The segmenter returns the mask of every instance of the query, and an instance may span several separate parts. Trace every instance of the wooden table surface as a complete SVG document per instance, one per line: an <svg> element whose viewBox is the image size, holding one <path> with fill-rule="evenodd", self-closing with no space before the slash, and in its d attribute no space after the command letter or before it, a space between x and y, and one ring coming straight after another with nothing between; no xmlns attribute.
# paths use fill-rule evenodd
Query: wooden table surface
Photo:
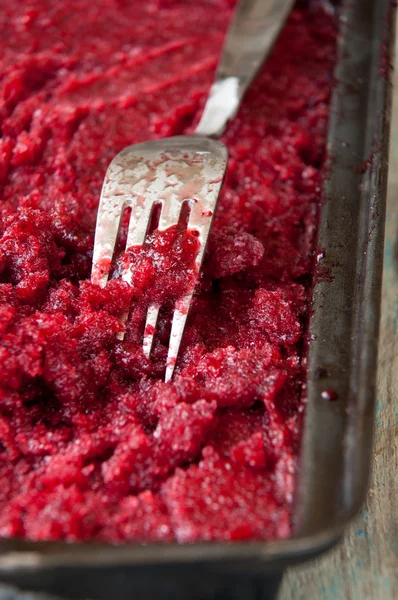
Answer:
<svg viewBox="0 0 398 600"><path fill-rule="evenodd" d="M393 118L391 135L388 196L383 280L381 330L378 367L378 389L373 474L366 505L348 530L341 544L326 555L303 566L290 569L284 577L279 600L398 600L398 68L394 76ZM398 66L398 47L395 62Z"/></svg>

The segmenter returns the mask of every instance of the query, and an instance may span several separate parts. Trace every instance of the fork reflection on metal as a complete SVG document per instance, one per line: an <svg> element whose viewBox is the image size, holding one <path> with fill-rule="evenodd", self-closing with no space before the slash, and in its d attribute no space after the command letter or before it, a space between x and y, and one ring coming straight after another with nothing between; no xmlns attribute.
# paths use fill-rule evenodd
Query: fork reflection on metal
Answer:
<svg viewBox="0 0 398 600"><path fill-rule="evenodd" d="M145 240L154 204L162 204L158 227L160 231L178 223L182 206L187 200L190 204L188 228L197 230L200 245L196 260L198 272L202 262L211 225L227 164L227 149L221 142L211 139L222 134L228 121L234 117L237 112L244 94L270 50L295 0L239 0L226 37L214 84L212 86L199 124L193 136L180 136L133 145L125 149L114 158L106 174L99 205L94 246L92 281L104 287L107 283L121 218L125 208L130 207L131 211L126 248L143 245ZM176 302L172 323L165 377L166 383L172 377L194 289L194 285L189 293ZM148 358L151 351L160 308L156 303L148 308L143 341L143 351ZM128 268L121 274L124 280L133 285L134 275ZM128 315L122 315L121 322L126 322Z"/></svg>

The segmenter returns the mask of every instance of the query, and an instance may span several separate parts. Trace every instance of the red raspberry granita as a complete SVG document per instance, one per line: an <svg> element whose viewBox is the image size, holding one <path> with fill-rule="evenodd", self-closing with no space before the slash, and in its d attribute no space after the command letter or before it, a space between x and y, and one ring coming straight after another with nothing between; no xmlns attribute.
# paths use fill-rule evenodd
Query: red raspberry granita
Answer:
<svg viewBox="0 0 398 600"><path fill-rule="evenodd" d="M200 118L235 2L226 0L23 0L16 2L0 0L0 196L0 535L40 540L176 541L268 539L289 536L300 437L303 339L307 316L335 54L336 26L331 6L316 0L298 1L270 57L222 139L230 151L229 165L204 265L172 383L163 383L172 303L197 275L192 266L197 246L194 233L177 230L152 235L144 249L119 258L135 263L136 275L133 288L114 277L104 290L89 282L96 213L103 177L112 158L124 147L139 142L192 131ZM142 353L143 322L149 301L155 297L165 303L150 360ZM130 316L123 341L115 335L124 328L119 317L129 310Z"/></svg>

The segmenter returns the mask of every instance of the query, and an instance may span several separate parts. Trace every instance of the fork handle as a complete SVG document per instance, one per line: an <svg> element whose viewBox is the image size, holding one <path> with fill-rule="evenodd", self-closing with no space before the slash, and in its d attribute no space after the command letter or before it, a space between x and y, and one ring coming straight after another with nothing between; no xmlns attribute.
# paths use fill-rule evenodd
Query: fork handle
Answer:
<svg viewBox="0 0 398 600"><path fill-rule="evenodd" d="M252 81L272 48L278 34L288 15L293 4L294 0L240 0L236 9L225 40L222 55L218 65L215 80L212 86L200 121L195 131L195 135L203 135L216 138L222 134L228 122L236 115L245 92Z"/></svg>

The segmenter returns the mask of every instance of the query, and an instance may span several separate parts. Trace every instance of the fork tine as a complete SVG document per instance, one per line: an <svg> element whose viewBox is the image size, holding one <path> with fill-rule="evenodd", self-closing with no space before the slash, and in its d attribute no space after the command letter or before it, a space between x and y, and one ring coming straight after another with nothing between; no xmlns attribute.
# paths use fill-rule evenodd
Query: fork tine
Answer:
<svg viewBox="0 0 398 600"><path fill-rule="evenodd" d="M153 343L160 307L160 306L156 304L151 304L148 309L144 332L143 345L143 349L144 355L149 359L150 355Z"/></svg>
<svg viewBox="0 0 398 600"><path fill-rule="evenodd" d="M178 194L169 193L166 198L163 202L159 218L159 221L157 229L160 231L164 231L171 226L176 225L178 222L181 211L182 203L181 199L176 195Z"/></svg>
<svg viewBox="0 0 398 600"><path fill-rule="evenodd" d="M214 214L225 171L227 156L224 152L218 158L218 165L211 164L204 160L199 175L196 180L188 177L189 172L186 173L185 180L190 182L183 194L180 192L180 199L190 201L190 213L187 228L198 230L199 249L195 261L199 273L201 267ZM182 297L176 304L172 322L166 367L165 383L172 379L193 295L196 286L194 285L191 292ZM158 227L161 229L161 224L165 228L171 224L166 218L162 223L162 216ZM166 212L164 205L162 215ZM179 204L178 211L182 210Z"/></svg>
<svg viewBox="0 0 398 600"><path fill-rule="evenodd" d="M129 314L128 312L124 313L118 318L123 326L125 326L127 322ZM116 333L116 337L119 341L123 341L124 339L125 333L124 329L123 331Z"/></svg>
<svg viewBox="0 0 398 600"><path fill-rule="evenodd" d="M111 198L102 195L98 211L95 235L93 255L93 261L91 277L92 282L105 288L108 278L119 227L120 219L124 206L125 196L114 196Z"/></svg>
<svg viewBox="0 0 398 600"><path fill-rule="evenodd" d="M222 181L222 177L211 180L209 176L210 181L205 193L205 201L201 203L193 202L191 208L188 224L188 229L196 229L199 234L199 240L200 244L196 260L196 265L199 273L205 252L216 203ZM171 381L174 372L175 366L193 295L196 286L194 286L189 294L185 295L177 302L173 317L166 367L165 382Z"/></svg>
<svg viewBox="0 0 398 600"><path fill-rule="evenodd" d="M130 202L130 206L132 203L132 212L130 218L126 248L136 245L140 245L144 242L146 231L146 227L144 219L146 219L149 211L145 206L144 210L140 205L135 202ZM125 268L121 275L122 279L131 285L133 274L130 268ZM121 314L120 320L123 325L127 324L129 312ZM124 336L124 331L117 334L117 339L123 342Z"/></svg>
<svg viewBox="0 0 398 600"><path fill-rule="evenodd" d="M161 207L157 230L164 231L169 227L177 224L181 210L182 205L182 201L174 192L174 183L171 184L172 189L166 189L163 194L164 198L156 201L161 204ZM145 356L149 359L152 348L160 307L158 304L151 304L148 309L143 340L143 351ZM143 232L144 224L148 222L150 215L146 214L141 217L142 221L142 225L138 224L136 228L139 236L141 230ZM134 233L129 239L138 240ZM133 274L130 274L130 281L131 283ZM185 328L183 324L182 331ZM153 205L152 203L151 210Z"/></svg>
<svg viewBox="0 0 398 600"><path fill-rule="evenodd" d="M142 167L135 176L133 170L137 164L137 159L128 148L116 155L109 166L104 181L101 193L97 216L93 255L93 262L91 278L92 282L104 287L108 279L123 210L127 206L136 206L140 204L140 197L138 193L133 200L134 188L139 186L146 169Z"/></svg>
<svg viewBox="0 0 398 600"><path fill-rule="evenodd" d="M145 325L143 341L143 349L144 355L148 358L150 357L157 325L158 317L160 309L160 305L154 303L149 306ZM164 230L178 222L180 207L177 203L170 202L170 198L164 201L158 201L161 205L161 209L159 217L158 230ZM140 229L138 225L136 229Z"/></svg>
<svg viewBox="0 0 398 600"><path fill-rule="evenodd" d="M172 379L179 350L190 306L190 305L194 290L194 287L191 292L177 301L173 317L168 352L166 367L165 380L166 383Z"/></svg>
<svg viewBox="0 0 398 600"><path fill-rule="evenodd" d="M145 240L146 235L151 214L153 206L151 202L146 202L144 207L137 205L133 206L128 230L128 234L126 246L126 249L136 246L142 246Z"/></svg>

